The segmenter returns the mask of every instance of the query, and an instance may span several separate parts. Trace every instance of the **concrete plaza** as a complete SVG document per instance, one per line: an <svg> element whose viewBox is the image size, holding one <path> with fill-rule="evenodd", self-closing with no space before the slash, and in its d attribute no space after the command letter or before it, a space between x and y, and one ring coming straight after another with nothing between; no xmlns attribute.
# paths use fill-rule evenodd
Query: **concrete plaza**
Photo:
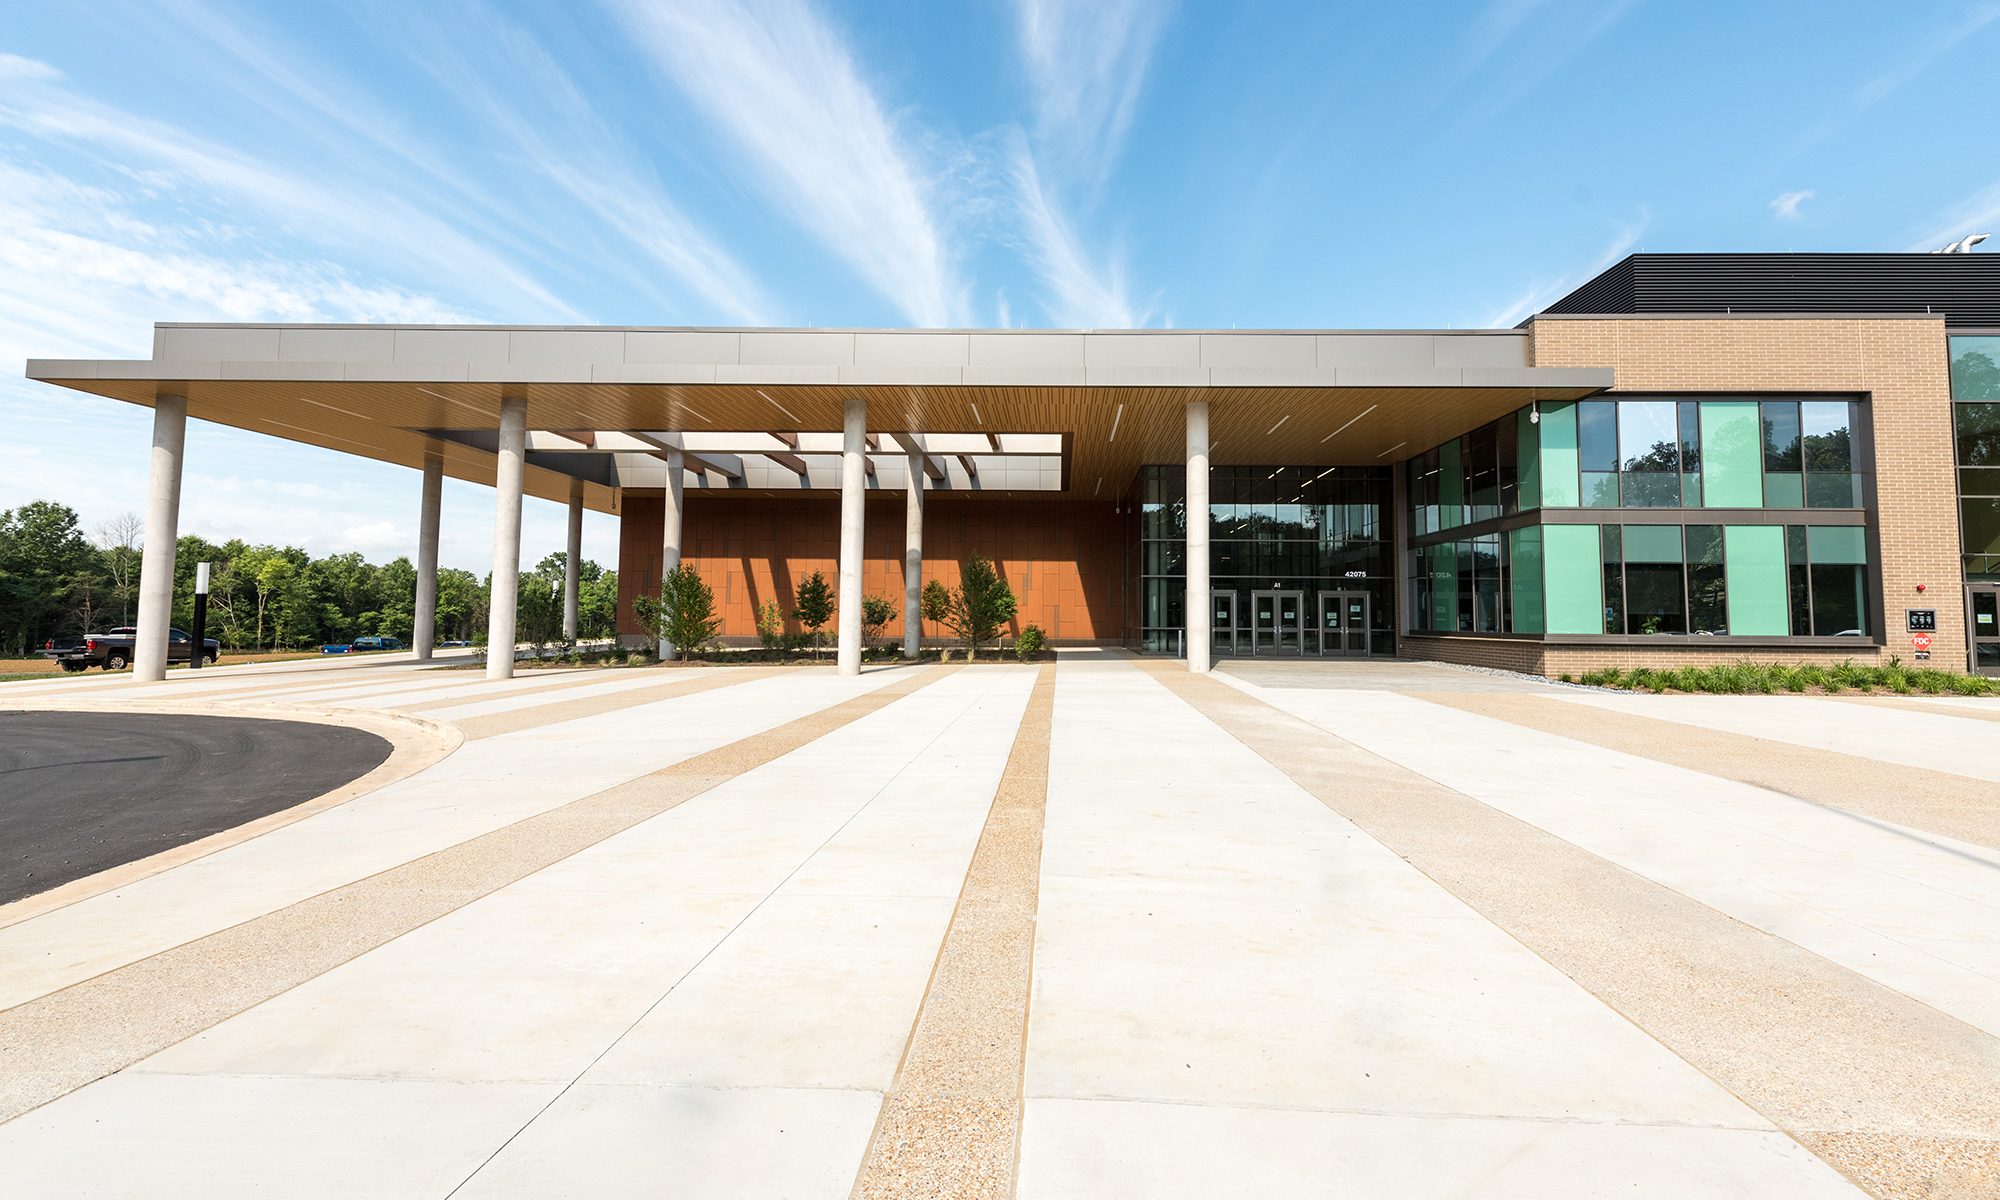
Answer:
<svg viewBox="0 0 2000 1200"><path fill-rule="evenodd" d="M1425 664L1224 662L1212 676L1114 652L1071 651L1044 665L531 671L509 680L391 660L178 672L159 685L102 679L0 685L0 708L82 706L290 716L361 725L397 743L389 762L347 792L0 909L0 1196L855 1197L1990 1197L2000 1193L2000 703L1936 698L1627 696Z"/></svg>

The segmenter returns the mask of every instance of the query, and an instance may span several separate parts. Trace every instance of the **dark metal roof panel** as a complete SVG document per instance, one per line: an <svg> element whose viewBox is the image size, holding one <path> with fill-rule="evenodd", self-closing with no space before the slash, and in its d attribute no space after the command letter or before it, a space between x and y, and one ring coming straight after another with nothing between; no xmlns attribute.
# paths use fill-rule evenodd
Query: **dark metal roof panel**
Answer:
<svg viewBox="0 0 2000 1200"><path fill-rule="evenodd" d="M1543 310L1552 314L1817 313L1940 313L1948 326L2000 325L2000 254L1877 253L1779 254L1633 254Z"/></svg>

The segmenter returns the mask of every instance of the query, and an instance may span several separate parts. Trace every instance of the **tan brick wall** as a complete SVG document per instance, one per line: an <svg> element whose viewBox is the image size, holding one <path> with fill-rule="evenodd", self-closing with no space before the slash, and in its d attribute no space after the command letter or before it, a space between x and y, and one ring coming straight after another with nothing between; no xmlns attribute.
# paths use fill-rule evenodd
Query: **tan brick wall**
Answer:
<svg viewBox="0 0 2000 1200"><path fill-rule="evenodd" d="M1658 646L1549 644L1523 639L1406 635L1399 645L1399 657L1509 670L1557 677L1566 674L1577 676L1603 668L1669 667L1723 665L1740 662L1833 665L1842 661L1873 662L1882 660L1875 646L1857 639L1853 646L1780 648L1715 646L1664 637ZM1931 665L1943 665L1934 657Z"/></svg>
<svg viewBox="0 0 2000 1200"><path fill-rule="evenodd" d="M1929 665L1963 671L1966 657L1946 336L1942 318L1704 317L1700 318L1542 317L1531 325L1534 366L1614 368L1619 392L1706 392L1801 391L1862 393L1868 398L1873 422L1881 569L1888 645L1878 654L1872 645L1833 655L1861 660L1912 655L1902 611L1907 607L1935 608L1939 617ZM1772 660L1770 655L1689 648L1666 651L1660 665L1745 657ZM1617 666L1652 662L1652 653L1607 647L1604 651L1561 651L1565 664L1577 653L1614 655ZM1815 661L1826 661L1818 651L1801 651Z"/></svg>

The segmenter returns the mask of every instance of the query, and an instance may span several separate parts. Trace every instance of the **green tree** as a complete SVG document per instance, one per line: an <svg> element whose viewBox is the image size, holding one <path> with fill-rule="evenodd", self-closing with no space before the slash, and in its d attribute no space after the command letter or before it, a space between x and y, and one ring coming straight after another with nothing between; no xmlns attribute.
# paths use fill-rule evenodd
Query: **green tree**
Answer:
<svg viewBox="0 0 2000 1200"><path fill-rule="evenodd" d="M579 613L579 637L593 639L615 636L618 592L618 577L616 572L603 570L587 559L583 565L584 580L580 586Z"/></svg>
<svg viewBox="0 0 2000 1200"><path fill-rule="evenodd" d="M713 591L692 565L683 563L663 577L652 620L660 631L662 645L670 647L681 660L689 661L693 653L713 641L721 625L720 616L715 612Z"/></svg>
<svg viewBox="0 0 2000 1200"><path fill-rule="evenodd" d="M76 620L72 610L73 592L79 587L96 587L102 583L102 569L95 549L79 529L77 514L66 506L48 501L32 501L17 509L0 511L0 651L19 656L51 637L71 633ZM76 636L90 631L75 628ZM92 602L93 619L98 605Z"/></svg>
<svg viewBox="0 0 2000 1200"><path fill-rule="evenodd" d="M967 646L968 662L975 657L980 646L997 638L1001 630L1016 615L1017 603L1009 585L999 575L989 560L975 554L961 565L961 582L956 589L948 589L936 579L926 583L922 596L922 611L925 619L935 621L949 630Z"/></svg>
<svg viewBox="0 0 2000 1200"><path fill-rule="evenodd" d="M834 593L821 572L815 571L799 582L796 592L793 616L812 635L815 657L819 656L822 626L834 615Z"/></svg>
<svg viewBox="0 0 2000 1200"><path fill-rule="evenodd" d="M552 582L540 571L521 577L517 582L517 636L535 647L538 660L545 646L561 637L563 612L561 582L559 568L557 579Z"/></svg>

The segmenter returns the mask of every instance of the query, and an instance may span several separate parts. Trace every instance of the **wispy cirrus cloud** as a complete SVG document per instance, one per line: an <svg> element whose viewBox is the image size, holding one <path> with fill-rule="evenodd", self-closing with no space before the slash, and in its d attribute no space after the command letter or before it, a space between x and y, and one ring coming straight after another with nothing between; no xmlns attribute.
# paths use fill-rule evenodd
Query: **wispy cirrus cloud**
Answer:
<svg viewBox="0 0 2000 1200"><path fill-rule="evenodd" d="M606 0L611 10L663 74L729 137L768 198L914 323L931 327L962 323L966 294L934 199L937 182L911 138L870 86L837 29L801 0L774 0L754 8L728 0L691 0L668 4L629 0Z"/></svg>
<svg viewBox="0 0 2000 1200"><path fill-rule="evenodd" d="M1996 182L1940 210L1927 219L1907 241L1905 248L1913 252L1926 252L1938 249L1973 233L2000 233L2000 182Z"/></svg>
<svg viewBox="0 0 2000 1200"><path fill-rule="evenodd" d="M1060 326L1087 328L1133 328L1144 324L1152 313L1137 311L1128 294L1123 271L1116 263L1092 262L1065 215L1052 203L1039 178L1035 161L1024 144L1016 145L1013 161L1013 179L1031 263L1043 284L1042 308Z"/></svg>
<svg viewBox="0 0 2000 1200"><path fill-rule="evenodd" d="M1170 4L1137 0L1018 0L1016 9L1020 46L1032 88L1034 138L1054 168L1098 184L1114 163L1134 117L1154 50L1171 12Z"/></svg>
<svg viewBox="0 0 2000 1200"><path fill-rule="evenodd" d="M1795 190L1782 193L1769 201L1769 207L1775 217L1785 221L1798 221L1803 219L1801 207L1805 202L1813 198L1816 193L1811 190Z"/></svg>
<svg viewBox="0 0 2000 1200"><path fill-rule="evenodd" d="M488 295L511 298L530 311L579 320L582 315L524 271L447 222L392 195L371 188L363 194L345 189L338 181L276 166L173 126L85 98L68 88L58 70L17 58L0 71L0 128L10 128L45 145L67 147L96 157L101 168L137 177L147 186L199 197L205 210L219 215L218 203L246 206L268 225L299 241L353 249L358 245L421 266L435 277L462 281Z"/></svg>
<svg viewBox="0 0 2000 1200"><path fill-rule="evenodd" d="M1043 289L1042 308L1059 325L1108 328L1137 326L1151 316L1133 304L1121 264L1115 257L1095 258L1084 248L1071 196L1094 200L1102 191L1133 121L1152 58L1171 6L1139 0L1016 0L1017 32L1031 92L1032 121L1029 135L1011 140L1009 178L1021 232Z"/></svg>
<svg viewBox="0 0 2000 1200"><path fill-rule="evenodd" d="M652 264L690 290L727 319L746 324L769 324L773 305L747 269L682 211L646 166L647 152L612 128L574 77L526 30L483 6L469 4L404 10L414 54L485 127L496 131L544 180L573 199ZM649 271L641 269L639 283L646 291ZM470 37L452 35L454 28L475 31Z"/></svg>
<svg viewBox="0 0 2000 1200"><path fill-rule="evenodd" d="M1938 62L2000 18L2000 3L1986 2L1964 9L1951 9L1928 33L1897 55L1880 71L1862 82L1851 95L1845 108L1822 120L1803 137L1795 149L1804 149L1838 132L1843 125L1876 106L1934 68ZM1935 14L1946 11L1940 8L1910 10Z"/></svg>
<svg viewBox="0 0 2000 1200"><path fill-rule="evenodd" d="M1631 253L1650 223L1650 214L1643 211L1636 220L1621 227L1592 261L1585 267L1561 276L1537 280L1526 287L1510 301L1492 310L1483 323L1486 328L1506 328L1539 311L1590 278L1605 270Z"/></svg>

